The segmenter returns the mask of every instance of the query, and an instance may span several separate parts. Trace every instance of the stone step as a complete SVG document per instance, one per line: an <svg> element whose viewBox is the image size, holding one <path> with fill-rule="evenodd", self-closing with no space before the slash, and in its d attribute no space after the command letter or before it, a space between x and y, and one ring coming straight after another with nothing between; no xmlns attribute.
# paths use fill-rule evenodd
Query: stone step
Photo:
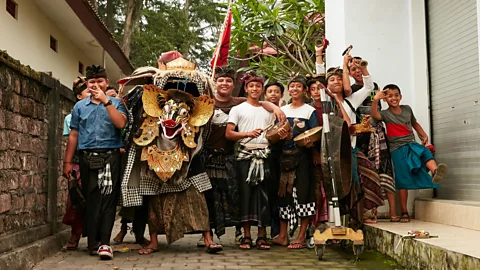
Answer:
<svg viewBox="0 0 480 270"><path fill-rule="evenodd" d="M480 202L431 199L417 198L415 201L415 219L424 221L437 223L480 231Z"/></svg>
<svg viewBox="0 0 480 270"><path fill-rule="evenodd" d="M366 224L365 229L365 239L367 247L374 249L393 258L401 265L407 269L425 269L466 270L480 269L480 250L477 243L480 239L480 231L456 227L454 226L416 220L412 219L410 223L392 223L387 220L381 220L376 224ZM402 237L412 230L424 230L429 232L433 236L438 236L438 238L422 239L403 239ZM445 212L449 214L452 212Z"/></svg>

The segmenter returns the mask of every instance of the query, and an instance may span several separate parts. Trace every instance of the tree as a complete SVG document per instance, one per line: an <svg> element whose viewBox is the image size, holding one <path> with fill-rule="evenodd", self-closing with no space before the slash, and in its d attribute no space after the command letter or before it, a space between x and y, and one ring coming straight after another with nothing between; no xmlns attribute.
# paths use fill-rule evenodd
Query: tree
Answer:
<svg viewBox="0 0 480 270"><path fill-rule="evenodd" d="M239 61L249 61L248 67L243 68L243 70L256 69L268 77L283 81L287 80L292 72L297 73L309 74L315 70L314 57L314 46L315 40L324 37L324 0L307 0L303 1L291 0L285 0L281 1L273 0L259 1L239 0L233 5L232 12L233 16L232 31L232 43L231 54ZM265 53L266 48L270 49L270 53Z"/></svg>
<svg viewBox="0 0 480 270"><path fill-rule="evenodd" d="M131 52L131 44L133 31L135 30L137 25L140 18L140 14L143 4L143 0L128 0L128 3L126 11L126 16L123 33L122 44L122 48L126 56L129 57Z"/></svg>

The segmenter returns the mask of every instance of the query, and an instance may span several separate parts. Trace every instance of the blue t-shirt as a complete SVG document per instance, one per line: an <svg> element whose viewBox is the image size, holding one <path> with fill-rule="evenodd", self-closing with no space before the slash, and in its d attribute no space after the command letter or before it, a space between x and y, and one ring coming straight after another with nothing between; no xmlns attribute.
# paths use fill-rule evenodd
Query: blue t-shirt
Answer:
<svg viewBox="0 0 480 270"><path fill-rule="evenodd" d="M319 124L316 114L316 110L311 106L307 104L295 109L291 109L291 104L280 107L285 114L287 119L292 127L294 126L294 120L298 118L299 122L293 129L293 138L285 142L283 149L288 150L295 149L296 145L294 142L294 138L307 130L311 129L320 125Z"/></svg>
<svg viewBox="0 0 480 270"><path fill-rule="evenodd" d="M63 136L68 137L70 133L70 127L71 119L72 115L71 114L67 114L69 115L65 116L64 121L63 132Z"/></svg>
<svg viewBox="0 0 480 270"><path fill-rule="evenodd" d="M71 119L70 128L78 131L78 141L77 150L94 149L116 149L124 147L122 139L121 130L115 127L104 105L92 103L90 98L86 98L76 103L73 109ZM112 105L122 114L127 115L127 111L125 106L119 98L106 97L112 101Z"/></svg>

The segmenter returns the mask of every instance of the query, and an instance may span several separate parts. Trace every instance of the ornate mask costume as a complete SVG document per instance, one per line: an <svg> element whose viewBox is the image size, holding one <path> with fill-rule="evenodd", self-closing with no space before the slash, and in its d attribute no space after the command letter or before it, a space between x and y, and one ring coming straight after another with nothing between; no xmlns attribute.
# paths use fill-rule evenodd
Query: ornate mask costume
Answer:
<svg viewBox="0 0 480 270"><path fill-rule="evenodd" d="M184 189L186 179L194 185L195 173L189 172L192 161L201 150L209 129L210 119L213 114L215 102L211 95L214 84L207 75L195 69L195 64L180 57L167 63L165 69L159 69L151 67L138 68L131 76L117 82L123 87L130 85L136 85L123 99L130 111L129 124L126 134L126 148L128 159L122 183L122 193L124 206L133 206L141 204L138 198L131 199L138 195L150 195L158 192L163 193L162 188L171 190ZM153 175L158 176L155 191L145 192L145 188L135 187L142 186L142 182L133 178L142 178L142 176L132 175L137 171L131 168L143 163L139 162L146 162L148 171ZM162 182L168 185L163 187Z"/></svg>

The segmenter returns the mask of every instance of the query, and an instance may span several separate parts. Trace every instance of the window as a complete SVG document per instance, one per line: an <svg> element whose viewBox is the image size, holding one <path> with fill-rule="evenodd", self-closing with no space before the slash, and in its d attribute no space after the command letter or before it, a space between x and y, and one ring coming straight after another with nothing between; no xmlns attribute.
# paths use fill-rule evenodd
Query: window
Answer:
<svg viewBox="0 0 480 270"><path fill-rule="evenodd" d="M79 62L78 65L78 72L83 75L84 73L84 67L83 63Z"/></svg>
<svg viewBox="0 0 480 270"><path fill-rule="evenodd" d="M6 10L10 15L16 19L18 14L17 9L18 5L12 0L6 0Z"/></svg>
<svg viewBox="0 0 480 270"><path fill-rule="evenodd" d="M50 47L53 51L57 52L58 46L57 41L54 37L50 36Z"/></svg>

